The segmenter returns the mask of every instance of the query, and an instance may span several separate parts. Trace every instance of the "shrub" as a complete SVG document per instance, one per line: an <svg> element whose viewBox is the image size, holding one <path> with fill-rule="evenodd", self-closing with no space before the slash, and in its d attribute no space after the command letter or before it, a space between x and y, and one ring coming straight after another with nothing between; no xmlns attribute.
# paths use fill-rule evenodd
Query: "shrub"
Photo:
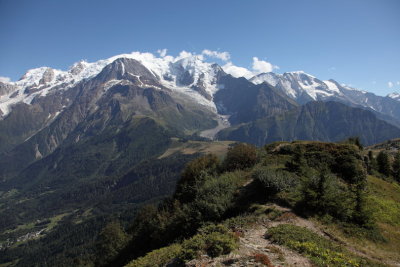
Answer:
<svg viewBox="0 0 400 267"><path fill-rule="evenodd" d="M180 256L183 260L190 260L196 258L200 255L200 253L204 251L206 247L205 236L203 235L196 235L191 238L186 240L182 243L182 248L183 248L181 253Z"/></svg>
<svg viewBox="0 0 400 267"><path fill-rule="evenodd" d="M190 260L197 257L202 253L206 253L212 257L216 257L221 255L230 253L230 252L238 247L237 239L225 226L221 225L207 225L199 230L197 235L189 239L184 241L182 245L183 248L180 257L184 260Z"/></svg>
<svg viewBox="0 0 400 267"><path fill-rule="evenodd" d="M340 183L337 177L330 173L322 172L310 176L308 179L303 182L301 191L302 193L302 200L297 204L296 208L308 213L315 213L320 215L324 215L328 214L340 220L345 221L350 220L350 219L355 208L351 195L344 184Z"/></svg>
<svg viewBox="0 0 400 267"><path fill-rule="evenodd" d="M177 244L175 244L159 249L155 250L147 254L146 255L135 260L126 265L126 267L159 267L164 266L171 262L172 261L181 254L182 249L181 245Z"/></svg>
<svg viewBox="0 0 400 267"><path fill-rule="evenodd" d="M300 176L303 176L305 173L307 165L307 162L304 156L304 151L305 151L304 147L300 145L296 145L293 150L293 153L292 160L286 163L286 167L290 172L294 172Z"/></svg>
<svg viewBox="0 0 400 267"><path fill-rule="evenodd" d="M271 221L275 220L283 215L283 211L277 209L273 207L272 207L265 209L265 213L268 219L273 220Z"/></svg>
<svg viewBox="0 0 400 267"><path fill-rule="evenodd" d="M298 178L293 174L289 172L281 170L277 170L269 167L258 167L253 171L252 176L255 179L261 182L264 187L267 194L270 195L274 195L282 191L288 190L288 189L292 188L298 184Z"/></svg>
<svg viewBox="0 0 400 267"><path fill-rule="evenodd" d="M191 204L194 209L201 214L201 219L204 221L214 221L220 219L229 208L233 207L235 201L233 201L235 192L242 182L243 178L240 172L236 172L234 173L226 173L217 178L212 177L206 181L202 187L198 189L196 193L196 197L193 203Z"/></svg>
<svg viewBox="0 0 400 267"><path fill-rule="evenodd" d="M124 248L128 241L128 237L122 228L119 222L110 222L102 229L100 233L96 244L97 256L97 260L102 264L106 263L114 258Z"/></svg>
<svg viewBox="0 0 400 267"><path fill-rule="evenodd" d="M389 176L391 173L391 168L389 159L389 155L384 151L381 151L378 155L377 157L378 171L386 176Z"/></svg>
<svg viewBox="0 0 400 267"><path fill-rule="evenodd" d="M350 137L348 138L342 142L344 143L356 145L361 151L363 148L363 146L361 142L359 137Z"/></svg>
<svg viewBox="0 0 400 267"><path fill-rule="evenodd" d="M364 168L363 163L357 156L358 155L353 154L348 151L350 153L345 153L340 155L336 157L336 163L333 169L334 172L337 173L346 181L353 184L366 180L366 173Z"/></svg>
<svg viewBox="0 0 400 267"><path fill-rule="evenodd" d="M220 163L218 158L215 155L209 154L198 158L188 163L183 172L181 178L178 182L176 187L176 191L174 197L182 202L189 202L193 200L195 196L195 192L197 187L201 186L207 178L207 177L215 175L217 173Z"/></svg>
<svg viewBox="0 0 400 267"><path fill-rule="evenodd" d="M235 231L241 231L255 224L259 218L259 216L257 215L253 215L243 214L238 216L230 218L224 221L224 225L230 229L234 230Z"/></svg>
<svg viewBox="0 0 400 267"><path fill-rule="evenodd" d="M264 254L259 253L255 253L257 254L254 254L254 259L255 261L260 263L268 267L273 267L273 265L270 260L268 256Z"/></svg>
<svg viewBox="0 0 400 267"><path fill-rule="evenodd" d="M228 172L229 171L240 169L245 169L254 166L257 162L257 150L255 146L249 144L245 144L241 143L243 144L238 144L228 150L224 163L225 168Z"/></svg>
<svg viewBox="0 0 400 267"><path fill-rule="evenodd" d="M270 228L265 236L272 241L290 248L293 249L306 256L318 266L352 266L356 267L360 266L360 259L351 255L328 240L305 228L288 224L283 224L276 227Z"/></svg>
<svg viewBox="0 0 400 267"><path fill-rule="evenodd" d="M393 176L396 181L400 182L400 152L397 152L394 158L394 160L392 166L393 172Z"/></svg>

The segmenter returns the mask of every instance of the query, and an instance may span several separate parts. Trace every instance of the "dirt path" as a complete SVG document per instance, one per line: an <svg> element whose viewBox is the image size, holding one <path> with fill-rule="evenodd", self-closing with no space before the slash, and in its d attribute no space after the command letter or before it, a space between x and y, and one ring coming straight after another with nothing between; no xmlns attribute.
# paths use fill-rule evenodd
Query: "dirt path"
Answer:
<svg viewBox="0 0 400 267"><path fill-rule="evenodd" d="M303 256L282 246L277 245L272 243L264 237L266 232L269 227L268 224L264 224L245 232L244 236L241 240L240 251L246 255L266 254L274 266L313 266L309 260Z"/></svg>
<svg viewBox="0 0 400 267"><path fill-rule="evenodd" d="M323 237L328 239L335 243L340 245L345 248L352 253L358 256L372 260L379 261L383 262L389 266L400 266L399 263L382 259L374 258L362 251L358 249L325 230L320 227L311 221L300 217L291 212L291 210L274 204L274 208L283 212L285 212L282 220L276 221L272 221L267 224L268 228L277 226L281 224L285 224L289 223L297 226L304 227Z"/></svg>
<svg viewBox="0 0 400 267"><path fill-rule="evenodd" d="M223 266L241 267L252 266L262 266L275 267L284 266L291 267L295 266L300 267L309 267L313 266L309 260L303 256L282 246L277 245L272 243L264 237L265 234L268 228L268 224L260 224L253 228L243 232L243 236L240 239L240 244L238 249L228 255L223 256L212 259L204 255L201 259L194 260L185 265L188 267L203 267L208 266L212 267ZM262 255L267 257L271 263L271 265L267 265L262 263L256 257Z"/></svg>
<svg viewBox="0 0 400 267"><path fill-rule="evenodd" d="M273 208L284 213L276 220L271 221L267 219L246 230L241 233L238 249L228 255L223 256L212 259L206 256L200 259L191 262L186 265L191 267L220 266L231 266L235 267L256 266L261 266L276 267L285 266L290 267L295 266L302 267L315 266L305 257L300 254L285 247L272 243L265 238L265 234L269 228L277 226L281 224L292 224L297 226L304 227L323 237L343 246L348 250L356 255L374 260L379 259L373 259L368 255L343 241L328 232L313 222L300 217L293 213L290 209L274 204ZM257 261L257 256L266 257L271 264L262 264L259 259ZM399 265L387 262L388 266L399 266Z"/></svg>
<svg viewBox="0 0 400 267"><path fill-rule="evenodd" d="M284 223L290 223L287 221L282 221L277 223L266 220L259 223L249 229L243 231L239 240L239 248L230 254L212 259L206 256L204 256L200 259L192 261L185 266L192 267L215 266L230 266L234 267L257 266L262 266L275 267L282 266L293 267L291 266L305 267L314 266L307 258L294 251L287 249L286 247L271 243L268 239L265 238L265 234L269 228ZM271 263L271 265L267 265L260 262L260 259L257 259L257 255L260 257L267 257ZM306 220L299 220L299 225L305 225L312 227ZM275 207L278 209L284 209L283 211L290 210L277 206ZM293 219L290 215L288 219Z"/></svg>

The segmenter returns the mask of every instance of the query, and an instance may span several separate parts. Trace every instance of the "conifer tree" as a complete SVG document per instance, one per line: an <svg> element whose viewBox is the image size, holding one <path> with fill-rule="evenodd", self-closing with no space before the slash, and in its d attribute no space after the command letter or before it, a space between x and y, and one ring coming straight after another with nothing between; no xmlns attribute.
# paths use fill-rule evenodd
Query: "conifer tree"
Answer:
<svg viewBox="0 0 400 267"><path fill-rule="evenodd" d="M390 176L391 172L391 168L389 159L389 155L384 151L381 151L378 155L377 157L378 171L386 176Z"/></svg>
<svg viewBox="0 0 400 267"><path fill-rule="evenodd" d="M298 145L296 145L294 151L293 156L291 161L286 164L286 166L288 169L288 170L296 173L300 176L306 175L305 174L305 168L307 165L306 158L305 160L304 153L304 149L302 146Z"/></svg>
<svg viewBox="0 0 400 267"><path fill-rule="evenodd" d="M368 152L369 164L368 169L368 173L372 174L373 171L377 171L378 170L377 161L375 157L374 158L373 153L371 150Z"/></svg>
<svg viewBox="0 0 400 267"><path fill-rule="evenodd" d="M103 228L98 237L96 246L97 250L97 254L96 259L99 265L105 265L115 257L117 256L119 251L126 245L128 241L128 237L121 226L119 222L110 222Z"/></svg>
<svg viewBox="0 0 400 267"><path fill-rule="evenodd" d="M393 176L396 181L400 182L400 151L398 151L395 156L394 161L392 166L393 170Z"/></svg>

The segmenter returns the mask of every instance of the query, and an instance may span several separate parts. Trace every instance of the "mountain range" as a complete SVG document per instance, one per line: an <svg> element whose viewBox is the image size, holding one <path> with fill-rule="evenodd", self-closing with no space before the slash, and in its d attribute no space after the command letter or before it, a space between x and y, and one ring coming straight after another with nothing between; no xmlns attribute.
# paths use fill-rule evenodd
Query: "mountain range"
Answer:
<svg viewBox="0 0 400 267"><path fill-rule="evenodd" d="M30 70L17 82L0 83L0 176L3 181L15 176L31 164L46 157L61 147L77 146L106 132L110 137L124 134L125 130L145 118L152 121L172 136L188 136L192 135L249 142L260 145L271 141L305 139L327 141L336 141L352 136L359 136L366 146L399 136L400 103L394 94L384 97L342 85L333 80L323 81L301 71L278 74L272 72L259 74L249 79L229 75L219 65L206 62L201 56L190 55L156 57L149 53L136 53L120 55L93 63L82 61L74 64L67 72L44 67ZM115 144L112 153L120 154L119 145ZM327 102L339 102L347 106L335 104Z"/></svg>
<svg viewBox="0 0 400 267"><path fill-rule="evenodd" d="M0 195L2 202L0 213L1 240L12 239L23 231L16 226L63 214L75 219L76 214L91 213L97 221L107 212L122 212L135 205L171 194L183 164L193 157L193 153L173 153L167 157L163 157L167 150L183 143L191 142L208 143L212 140L231 140L251 143L262 146L270 142L299 140L340 141L357 135L365 146L400 137L400 98L394 94L384 97L342 85L333 80L323 81L303 72L275 73L262 73L249 79L231 76L219 65L206 62L201 56L190 55L155 57L151 53L129 53L91 63L83 61L74 64L67 72L46 67L29 70L18 82L0 82ZM117 208L103 207L106 200L115 204Z"/></svg>

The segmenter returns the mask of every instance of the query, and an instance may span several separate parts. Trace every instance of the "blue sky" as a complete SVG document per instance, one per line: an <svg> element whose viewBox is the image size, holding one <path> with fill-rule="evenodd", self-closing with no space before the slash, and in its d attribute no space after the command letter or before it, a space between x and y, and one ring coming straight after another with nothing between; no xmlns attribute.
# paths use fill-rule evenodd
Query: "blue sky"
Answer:
<svg viewBox="0 0 400 267"><path fill-rule="evenodd" d="M251 68L254 56L280 67L275 72L282 73L288 71L302 70L322 79L331 79L382 95L395 91L400 92L400 0L349 0L327 1L316 0L236 1L210 0L194 1L188 0L132 1L70 0L66 1L46 0L0 0L0 76L9 77L13 80L17 80L30 68L46 66L65 70L75 62L84 59L91 62L118 54L136 51L156 53L158 49L167 48L170 55L176 55L183 50L199 53L204 49L229 52L234 65Z"/></svg>

